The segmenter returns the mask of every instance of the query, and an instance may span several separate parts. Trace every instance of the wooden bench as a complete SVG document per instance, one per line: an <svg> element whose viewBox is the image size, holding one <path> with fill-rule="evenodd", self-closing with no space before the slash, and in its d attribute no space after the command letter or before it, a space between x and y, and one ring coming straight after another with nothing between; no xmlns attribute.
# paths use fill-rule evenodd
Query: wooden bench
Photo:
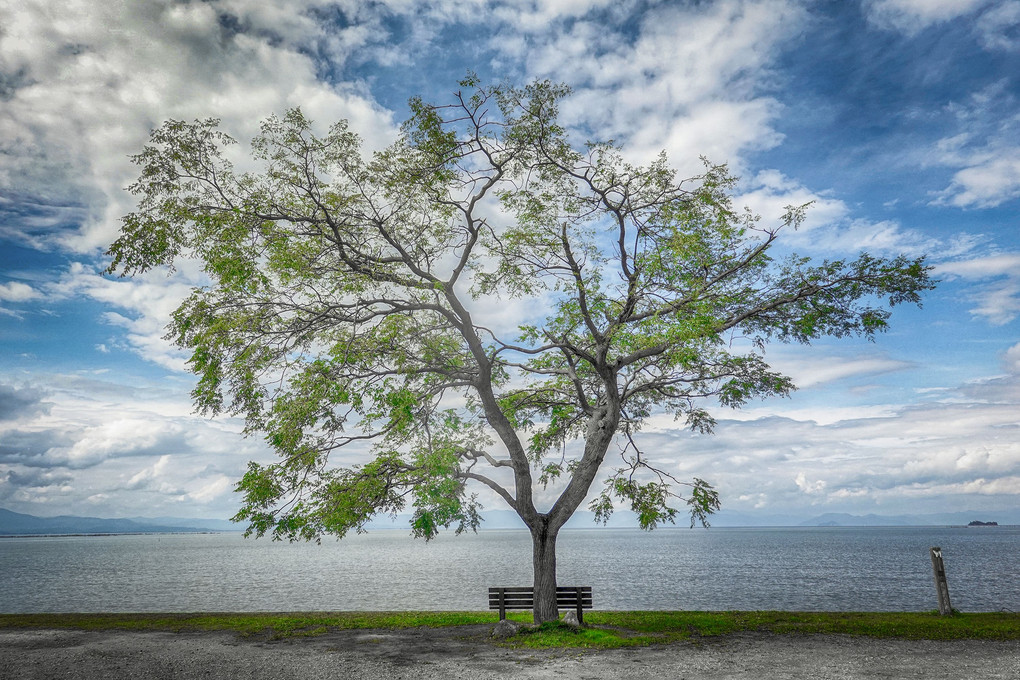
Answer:
<svg viewBox="0 0 1020 680"><path fill-rule="evenodd" d="M523 610L532 609L534 605L534 587L489 587L489 610L499 610L500 621L505 619L507 610ZM583 610L593 608L592 586L562 586L557 588L557 607L565 609L575 609L579 623L583 623Z"/></svg>

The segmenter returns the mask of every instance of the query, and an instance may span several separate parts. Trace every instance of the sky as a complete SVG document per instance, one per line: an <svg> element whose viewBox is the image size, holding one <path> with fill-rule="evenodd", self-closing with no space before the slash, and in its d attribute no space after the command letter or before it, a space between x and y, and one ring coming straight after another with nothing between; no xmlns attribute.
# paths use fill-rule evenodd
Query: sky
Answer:
<svg viewBox="0 0 1020 680"><path fill-rule="evenodd" d="M698 174L702 155L740 175L736 201L775 221L785 205L814 201L805 226L784 236L781 247L818 258L926 253L940 283L919 308L898 307L877 342L849 339L770 347L765 358L800 386L790 398L754 402L739 411L718 410L715 435L692 435L668 417L653 416L641 435L644 447L680 478L701 477L714 484L730 512L807 517L829 512L896 514L971 512L986 520L1020 505L1020 0L734 0L675 2L644 0L425 0L207 0L25 0L0 4L0 508L39 515L230 517L240 505L233 487L250 460L270 461L274 454L257 438L242 438L238 421L194 414L185 355L162 339L169 314L200 279L197 266L125 279L102 275L122 217L133 209L131 160L162 120L216 117L235 139L250 140L262 119L297 105L321 127L344 118L372 150L393 141L413 95L444 103L470 70L487 82L526 83L538 78L566 83L574 90L560 110L577 139L614 139L632 162L646 162L663 149L684 177ZM499 500L482 495L487 508L501 509Z"/></svg>

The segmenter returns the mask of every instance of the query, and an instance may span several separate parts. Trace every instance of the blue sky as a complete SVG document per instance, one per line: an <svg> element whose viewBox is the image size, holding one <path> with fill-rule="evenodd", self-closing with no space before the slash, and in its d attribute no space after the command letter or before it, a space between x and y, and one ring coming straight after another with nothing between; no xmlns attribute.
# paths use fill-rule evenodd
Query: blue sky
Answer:
<svg viewBox="0 0 1020 680"><path fill-rule="evenodd" d="M616 139L635 163L664 150L681 173L697 174L702 154L741 175L738 200L773 220L786 204L815 201L806 226L784 239L783 248L818 257L849 257L858 253L928 255L942 282L920 309L896 309L891 331L873 343L849 340L770 348L767 358L802 387L791 398L755 403L739 412L721 411L715 436L694 436L655 416L641 436L680 477L696 475L717 484L728 510L808 517L826 512L897 514L972 511L991 517L1020 503L1020 0L936 0L637 2L625 0L447 1L212 0L208 2L27 0L0 6L0 507L42 515L227 517L237 509L232 487L249 459L268 460L272 455L258 439L241 439L237 421L200 419L191 412L185 357L161 340L168 314L199 279L198 267L125 280L102 277L105 250L132 204L130 155L140 149L150 129L167 118L218 117L235 138L249 140L261 119L297 104L322 126L345 117L373 149L392 140L412 95L442 102L469 69L488 81L549 78L574 88L561 112L578 138Z"/></svg>

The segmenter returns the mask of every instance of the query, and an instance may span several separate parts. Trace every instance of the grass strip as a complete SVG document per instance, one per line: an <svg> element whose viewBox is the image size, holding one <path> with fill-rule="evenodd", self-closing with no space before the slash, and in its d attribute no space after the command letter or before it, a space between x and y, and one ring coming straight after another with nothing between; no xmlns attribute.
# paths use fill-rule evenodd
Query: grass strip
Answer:
<svg viewBox="0 0 1020 680"><path fill-rule="evenodd" d="M278 613L114 613L0 614L0 628L62 628L94 630L169 631L175 632L196 631L228 631L245 635L268 634L276 638L335 630L370 629L397 629L419 627L437 627L494 623L494 615L484 612L283 612Z"/></svg>
<svg viewBox="0 0 1020 680"><path fill-rule="evenodd" d="M958 613L947 617L939 616L937 612L915 613L887 612L803 612L747 611L714 612L626 611L608 612L594 611L584 615L588 628L575 631L553 624L530 640L527 631L518 636L521 646L534 647L587 646L604 648L666 643L684 639L719 636L745 632L768 633L778 635L846 635L893 639L958 640L1020 640L1020 614L1007 612L987 613Z"/></svg>
<svg viewBox="0 0 1020 680"><path fill-rule="evenodd" d="M577 630L555 623L523 628L520 634L506 641L509 646L535 648L610 648L668 643L678 640L752 632L786 635L832 634L901 639L952 640L1020 640L1020 613L958 613L944 618L935 612L919 613L879 612L792 612L758 611L705 612L635 611L592 611L585 615L587 627ZM98 614L0 614L0 628L67 628L87 630L189 631L229 631L244 635L264 635L279 638L322 634L329 631L359 629L390 629L495 624L497 616L491 612L293 612L281 613ZM510 618L526 624L531 618L527 612L512 614Z"/></svg>

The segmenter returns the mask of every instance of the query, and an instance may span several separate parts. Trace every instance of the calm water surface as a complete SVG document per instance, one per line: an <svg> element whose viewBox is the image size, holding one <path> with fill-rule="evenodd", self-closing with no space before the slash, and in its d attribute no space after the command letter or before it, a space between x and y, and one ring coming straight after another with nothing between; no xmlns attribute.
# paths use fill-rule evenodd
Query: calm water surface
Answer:
<svg viewBox="0 0 1020 680"><path fill-rule="evenodd" d="M486 588L495 585L529 585L531 580L530 536L524 531L492 530L465 536L443 535L429 544L414 540L401 531L379 531L319 545L278 543L244 538L238 534L152 535L0 539L0 612L286 611L291 610L478 610L486 608ZM598 609L921 611L937 608L928 549L934 545L943 548L952 602L960 611L1020 611L1020 527L981 528L888 528L662 529L651 533L614 529L570 530L561 533L558 554L560 584L592 584Z"/></svg>

